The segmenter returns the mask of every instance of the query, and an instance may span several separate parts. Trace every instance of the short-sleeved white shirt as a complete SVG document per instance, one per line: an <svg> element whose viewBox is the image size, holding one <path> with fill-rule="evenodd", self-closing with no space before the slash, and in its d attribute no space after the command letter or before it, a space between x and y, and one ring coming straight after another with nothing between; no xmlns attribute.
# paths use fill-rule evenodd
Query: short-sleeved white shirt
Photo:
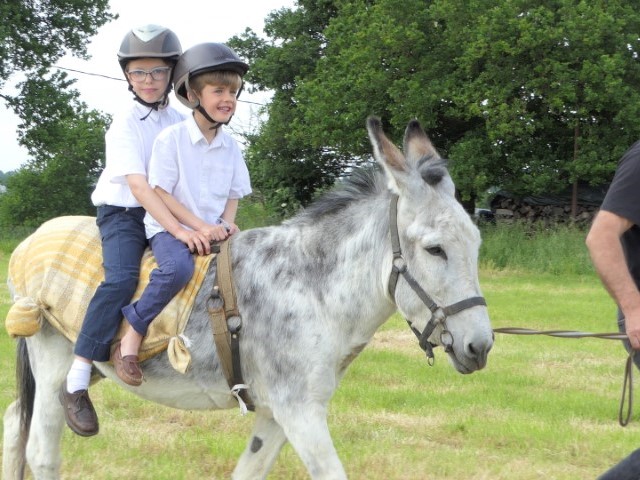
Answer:
<svg viewBox="0 0 640 480"><path fill-rule="evenodd" d="M249 173L241 151L236 141L221 128L210 145L206 140L192 116L185 120L168 128L159 134L154 143L149 167L148 182L153 187L158 186L169 193L192 213L206 222L212 224L222 215L228 199L239 199L251 193ZM153 217L147 213L145 220L147 239L165 230Z"/></svg>
<svg viewBox="0 0 640 480"><path fill-rule="evenodd" d="M185 117L172 107L152 111L136 101L128 109L115 115L105 137L106 151L105 167L100 176L91 198L94 206L109 205L125 207L137 207L141 206L131 192L126 180L126 175L133 174L147 175L148 165L151 154L153 143L156 137L164 128L182 121ZM140 119L150 114L144 121Z"/></svg>

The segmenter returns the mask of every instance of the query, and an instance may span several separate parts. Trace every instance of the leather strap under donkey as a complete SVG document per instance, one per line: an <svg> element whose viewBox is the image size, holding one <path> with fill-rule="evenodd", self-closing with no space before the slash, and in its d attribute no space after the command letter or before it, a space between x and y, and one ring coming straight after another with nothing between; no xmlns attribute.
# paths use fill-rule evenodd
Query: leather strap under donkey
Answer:
<svg viewBox="0 0 640 480"><path fill-rule="evenodd" d="M217 265L216 274L213 290L208 302L208 308L215 342L222 369L232 393L238 401L244 414L248 410L254 411L255 407L247 391L248 386L244 384L241 369L239 342L239 337L242 326L242 320L237 307L235 289L233 285L230 252L230 243L228 240L212 247L212 253L217 253L216 260Z"/></svg>

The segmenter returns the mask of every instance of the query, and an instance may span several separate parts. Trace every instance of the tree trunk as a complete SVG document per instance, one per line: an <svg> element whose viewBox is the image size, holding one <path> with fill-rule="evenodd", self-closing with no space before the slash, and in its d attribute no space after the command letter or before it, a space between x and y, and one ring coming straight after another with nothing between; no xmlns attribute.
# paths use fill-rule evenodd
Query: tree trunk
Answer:
<svg viewBox="0 0 640 480"><path fill-rule="evenodd" d="M571 205L571 218L575 220L577 216L578 184L578 180L577 175L573 182L572 188ZM574 131L574 142L573 157L574 165L577 160L579 147L578 146L579 142L578 141L580 134L579 122L575 124Z"/></svg>

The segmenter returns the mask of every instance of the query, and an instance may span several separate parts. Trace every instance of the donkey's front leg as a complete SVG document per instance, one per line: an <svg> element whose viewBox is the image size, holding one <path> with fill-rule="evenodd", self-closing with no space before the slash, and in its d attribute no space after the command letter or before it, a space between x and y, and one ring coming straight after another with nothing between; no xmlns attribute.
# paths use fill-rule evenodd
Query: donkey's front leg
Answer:
<svg viewBox="0 0 640 480"><path fill-rule="evenodd" d="M337 454L330 435L327 422L327 406L317 403L298 405L288 405L284 411L274 411L274 416L281 425L287 438L305 465L310 475L313 480L346 480L347 476Z"/></svg>
<svg viewBox="0 0 640 480"><path fill-rule="evenodd" d="M286 440L284 433L280 425L277 424L270 413L258 410L256 413L256 419L250 440L237 465L233 473L233 480L256 479L262 479L266 478L274 463Z"/></svg>

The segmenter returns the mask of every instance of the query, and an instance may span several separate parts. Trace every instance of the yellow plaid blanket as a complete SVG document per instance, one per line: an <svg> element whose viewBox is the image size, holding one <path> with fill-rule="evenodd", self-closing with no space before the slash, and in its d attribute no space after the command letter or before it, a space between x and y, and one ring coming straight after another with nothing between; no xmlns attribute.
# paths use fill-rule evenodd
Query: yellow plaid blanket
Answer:
<svg viewBox="0 0 640 480"><path fill-rule="evenodd" d="M38 331L44 318L70 340L75 343L91 298L104 277L99 232L93 217L67 216L53 219L43 224L14 250L10 259L8 280L14 293L14 302L9 311L5 324L10 336L30 336ZM190 355L181 335L191 312L194 301L214 255L196 257L196 269L192 279L151 324L140 350L140 360L144 360L168 348L169 357L175 369L184 372L189 367ZM157 265L149 248L142 259L140 281L133 300L138 299L148 282L150 273ZM116 338L121 338L125 327L124 323Z"/></svg>

